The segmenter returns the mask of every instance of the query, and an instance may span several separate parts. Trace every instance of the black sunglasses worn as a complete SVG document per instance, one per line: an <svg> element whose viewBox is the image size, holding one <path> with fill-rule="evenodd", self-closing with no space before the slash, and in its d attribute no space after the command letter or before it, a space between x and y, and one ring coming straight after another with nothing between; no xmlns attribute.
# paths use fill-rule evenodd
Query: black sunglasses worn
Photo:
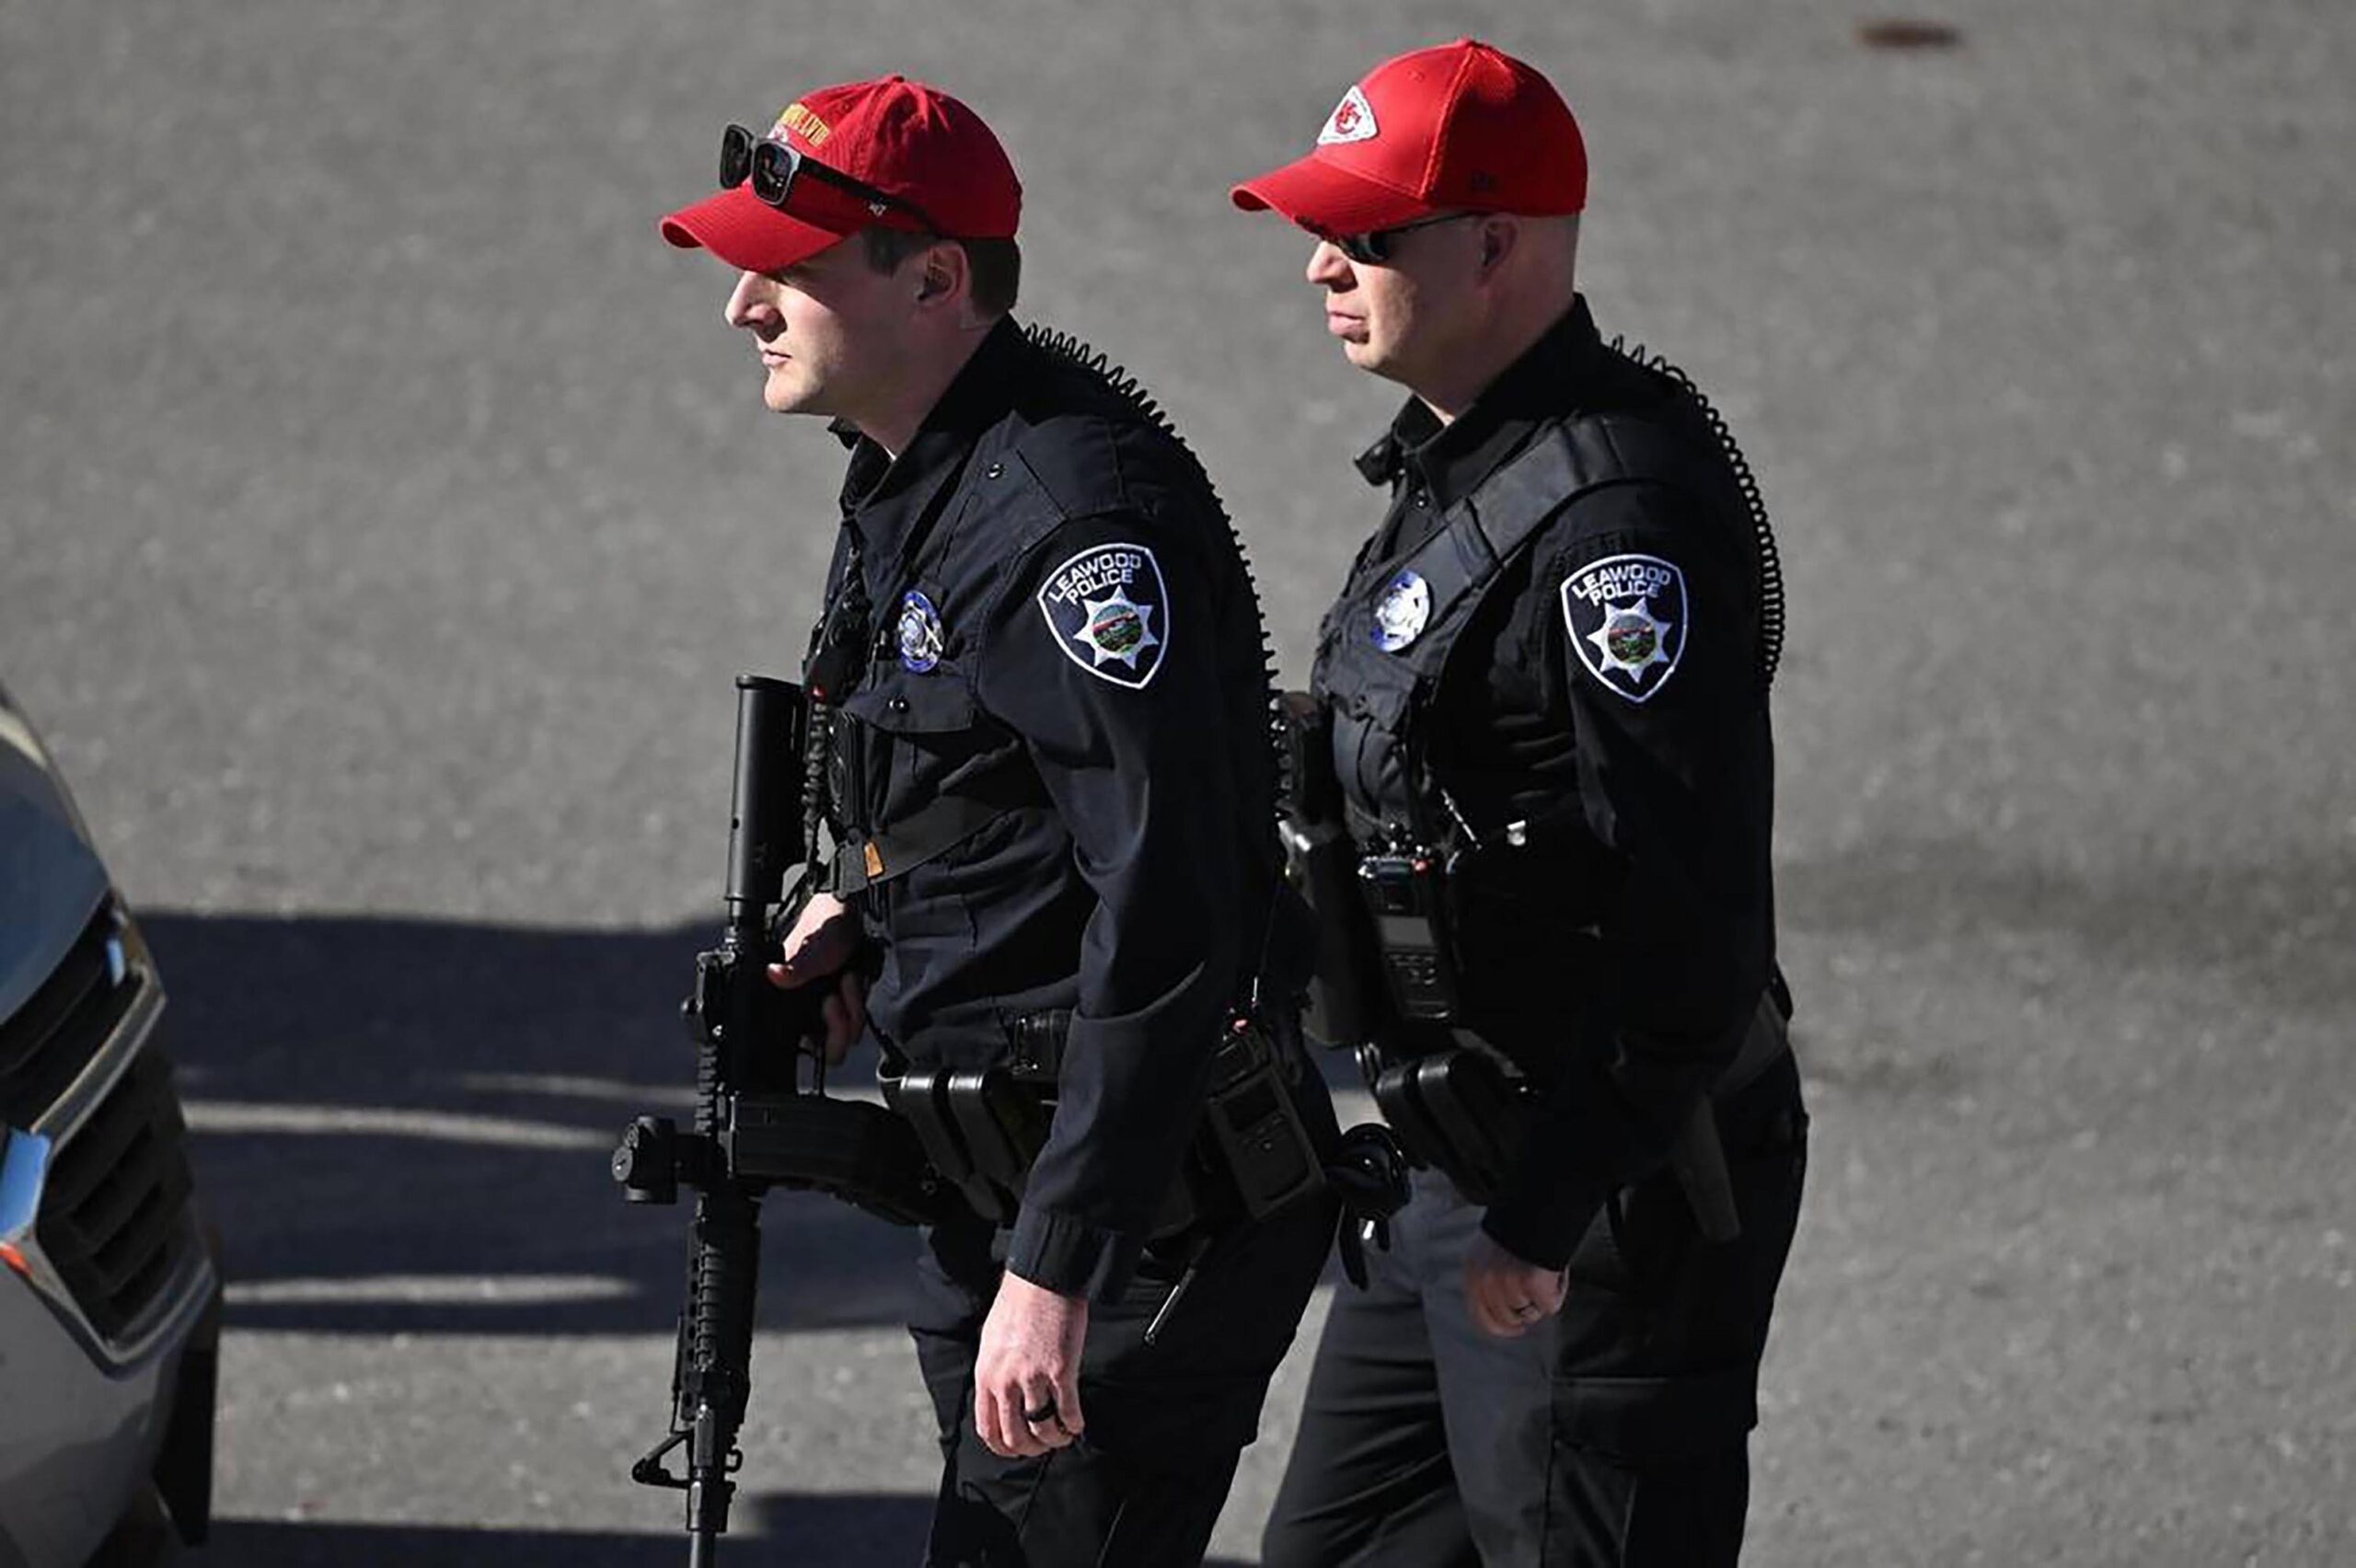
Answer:
<svg viewBox="0 0 2356 1568"><path fill-rule="evenodd" d="M756 137L749 128L732 122L723 131L720 174L720 185L726 190L750 180L755 195L772 207L784 210L795 179L805 177L831 186L880 209L892 206L913 215L933 235L945 232L921 207L826 166L783 142Z"/></svg>
<svg viewBox="0 0 2356 1568"><path fill-rule="evenodd" d="M1391 258L1397 236L1411 231L1457 221L1480 214L1467 212L1438 215L1384 229L1350 234L1330 234L1321 235L1352 261L1362 264L1383 264Z"/></svg>

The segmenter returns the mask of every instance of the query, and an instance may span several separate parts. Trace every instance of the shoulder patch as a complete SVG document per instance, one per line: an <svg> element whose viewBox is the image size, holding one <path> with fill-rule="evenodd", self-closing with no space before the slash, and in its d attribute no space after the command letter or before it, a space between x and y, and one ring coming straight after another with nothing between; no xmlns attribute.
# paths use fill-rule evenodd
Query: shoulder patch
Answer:
<svg viewBox="0 0 2356 1568"><path fill-rule="evenodd" d="M1141 689L1158 671L1171 636L1168 594L1153 551L1143 546L1126 542L1101 545L1076 554L1050 572L1035 598L1052 636L1064 655L1093 675L1121 686Z"/></svg>
<svg viewBox="0 0 2356 1568"><path fill-rule="evenodd" d="M1571 646L1589 674L1615 695L1641 705L1666 686L1681 660L1689 633L1687 595L1681 569L1650 554L1622 554L1589 562L1571 571L1560 585L1563 611Z"/></svg>

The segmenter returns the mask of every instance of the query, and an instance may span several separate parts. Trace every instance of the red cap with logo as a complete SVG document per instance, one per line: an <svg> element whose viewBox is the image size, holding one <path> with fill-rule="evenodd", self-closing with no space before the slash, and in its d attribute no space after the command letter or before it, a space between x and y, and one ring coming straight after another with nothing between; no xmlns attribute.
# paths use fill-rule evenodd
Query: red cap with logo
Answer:
<svg viewBox="0 0 2356 1568"><path fill-rule="evenodd" d="M1542 74L1485 43L1463 38L1449 44L1404 53L1378 66L1343 97L1307 156L1231 189L1232 201L1245 210L1273 209L1314 232L1331 236L1390 228L1445 212L1471 210L1547 216L1579 213L1585 204L1588 171L1583 138L1569 107Z"/></svg>
<svg viewBox="0 0 2356 1568"><path fill-rule="evenodd" d="M1022 189L1001 144L978 115L945 92L895 75L880 79L824 87L789 103L763 140L782 143L807 159L894 200L878 202L806 172L791 180L782 210L761 199L748 179L667 215L660 225L664 237L680 248L704 248L739 270L769 272L790 267L863 228L877 226L922 232L930 221L945 238L1007 238L1016 234Z"/></svg>

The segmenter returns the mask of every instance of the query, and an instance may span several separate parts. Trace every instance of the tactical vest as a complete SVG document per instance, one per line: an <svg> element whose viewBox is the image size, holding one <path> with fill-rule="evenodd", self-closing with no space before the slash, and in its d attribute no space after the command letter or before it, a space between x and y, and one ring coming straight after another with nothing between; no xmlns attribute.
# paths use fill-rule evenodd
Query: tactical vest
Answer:
<svg viewBox="0 0 2356 1568"><path fill-rule="evenodd" d="M1442 514L1439 527L1404 554L1363 558L1322 627L1313 675L1313 692L1332 710L1334 767L1348 809L1352 836L1363 846L1381 836L1403 833L1426 845L1461 838L1470 825L1447 820L1429 768L1425 718L1436 698L1456 645L1511 560L1548 525L1582 496L1607 485L1638 479L1690 487L1692 444L1649 422L1605 413L1557 421ZM1403 596L1416 602L1417 628L1403 643L1384 614Z"/></svg>
<svg viewBox="0 0 2356 1568"><path fill-rule="evenodd" d="M821 619L804 673L814 698L809 769L814 806L807 827L814 863L823 864L823 889L844 896L903 876L954 849L1013 811L1046 808L1050 800L1037 773L1019 748L1007 749L993 767L964 773L955 789L943 789L910 814L891 822L872 819L862 759L872 755L887 704L872 679L894 657L901 612L880 617L860 579L863 566L854 555L840 591ZM1003 732L962 686L944 682L923 688L929 699L918 707L919 724L945 742L971 734L974 746L1003 739ZM888 585L880 604L899 607L911 586L932 576L941 536L934 525L959 486L945 484L919 526L916 548ZM817 826L823 817L834 841L833 854L820 862Z"/></svg>

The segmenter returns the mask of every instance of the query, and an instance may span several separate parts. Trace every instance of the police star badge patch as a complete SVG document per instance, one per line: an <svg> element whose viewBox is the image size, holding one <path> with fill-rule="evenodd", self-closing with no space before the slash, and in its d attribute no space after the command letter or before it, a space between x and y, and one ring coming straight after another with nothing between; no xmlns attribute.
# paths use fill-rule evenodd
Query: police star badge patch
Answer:
<svg viewBox="0 0 2356 1568"><path fill-rule="evenodd" d="M1588 672L1612 693L1640 705L1657 694L1674 673L1686 645L1688 609L1683 572L1672 563L1650 555L1621 554L1586 564L1568 573L1560 589L1569 641Z"/></svg>
<svg viewBox="0 0 2356 1568"><path fill-rule="evenodd" d="M1383 652L1397 652L1410 645L1421 635L1428 621L1432 603L1427 581L1412 570L1402 570L1387 587L1374 607L1370 640Z"/></svg>
<svg viewBox="0 0 2356 1568"><path fill-rule="evenodd" d="M928 596L918 590L910 590L905 594L895 633L900 665L909 673L922 674L930 672L941 663L944 646L944 634L940 616Z"/></svg>
<svg viewBox="0 0 2356 1568"><path fill-rule="evenodd" d="M1170 634L1168 597L1158 562L1150 549L1129 542L1101 545L1073 556L1049 574L1035 598L1060 651L1080 668L1113 684L1139 688L1149 684L1161 665Z"/></svg>

